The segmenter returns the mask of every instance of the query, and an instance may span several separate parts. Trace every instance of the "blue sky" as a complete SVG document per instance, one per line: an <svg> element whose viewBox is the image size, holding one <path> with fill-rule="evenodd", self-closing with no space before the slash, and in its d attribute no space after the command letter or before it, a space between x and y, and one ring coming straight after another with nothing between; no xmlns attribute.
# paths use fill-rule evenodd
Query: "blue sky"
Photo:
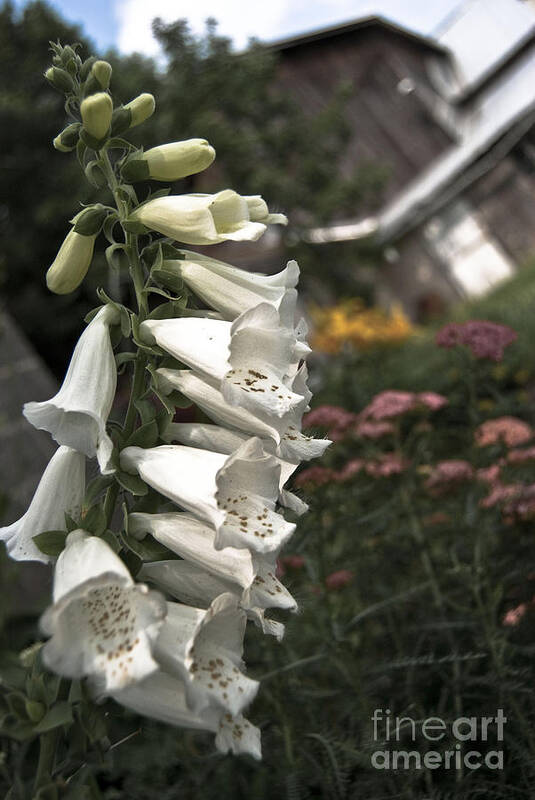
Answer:
<svg viewBox="0 0 535 800"><path fill-rule="evenodd" d="M220 32L233 37L237 46L242 46L251 34L267 41L355 18L363 14L378 12L414 29L429 32L442 20L445 15L459 4L459 0L272 0L248 6L250 13L244 14L242 0L226 0L222 3L215 0L197 0L193 3L182 0L83 0L52 0L51 4L67 19L81 24L85 32L101 49L116 45L123 53L138 50L150 55L157 55L156 45L151 35L150 24L152 18L159 15L168 21L187 16L194 31L202 31L205 18L213 15L220 23ZM23 0L18 0L17 5L23 5Z"/></svg>

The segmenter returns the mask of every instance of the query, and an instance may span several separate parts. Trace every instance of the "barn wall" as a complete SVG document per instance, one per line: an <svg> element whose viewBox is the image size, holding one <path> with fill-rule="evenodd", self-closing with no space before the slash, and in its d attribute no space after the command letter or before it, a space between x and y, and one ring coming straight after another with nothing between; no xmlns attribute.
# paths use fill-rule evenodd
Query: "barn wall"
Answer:
<svg viewBox="0 0 535 800"><path fill-rule="evenodd" d="M281 85L293 96L305 113L316 114L327 105L340 84L349 80L353 85L353 93L345 112L354 132L342 170L370 159L390 167L390 179L381 200L387 200L399 191L451 144L451 139L433 117L416 92L404 94L397 89L401 79L410 77L432 91L426 72L426 61L431 53L426 46L376 25L297 46L281 52L279 72Z"/></svg>

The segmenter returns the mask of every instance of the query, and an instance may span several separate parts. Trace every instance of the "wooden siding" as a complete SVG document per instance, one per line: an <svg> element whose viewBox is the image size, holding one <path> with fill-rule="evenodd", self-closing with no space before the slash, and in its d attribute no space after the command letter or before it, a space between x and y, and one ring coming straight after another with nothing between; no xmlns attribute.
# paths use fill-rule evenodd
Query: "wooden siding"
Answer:
<svg viewBox="0 0 535 800"><path fill-rule="evenodd" d="M285 49L280 54L279 79L282 85L308 115L317 113L328 104L340 83L352 81L353 91L346 110L347 118L354 131L345 161L339 166L343 169L358 166L359 162L372 160L386 165L390 171L390 179L383 196L386 201L399 191L451 143L451 139L433 117L417 93L403 94L398 89L399 82L407 77L433 91L426 74L426 60L429 56L428 48L393 31L376 25Z"/></svg>

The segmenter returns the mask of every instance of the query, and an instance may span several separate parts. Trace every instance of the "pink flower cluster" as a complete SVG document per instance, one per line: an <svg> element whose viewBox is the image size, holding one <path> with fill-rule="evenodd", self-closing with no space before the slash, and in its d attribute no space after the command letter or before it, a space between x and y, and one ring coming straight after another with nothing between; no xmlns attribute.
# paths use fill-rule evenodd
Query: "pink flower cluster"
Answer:
<svg viewBox="0 0 535 800"><path fill-rule="evenodd" d="M436 335L436 344L441 347L450 348L460 345L467 346L475 358L485 358L497 362L502 360L505 348L517 339L517 334L511 327L488 321L473 320L465 323L450 323L441 328Z"/></svg>
<svg viewBox="0 0 535 800"><path fill-rule="evenodd" d="M480 447L484 447L501 442L508 447L513 447L528 442L533 436L533 432L531 426L525 422L514 417L506 416L486 421L477 428L475 432L475 442Z"/></svg>
<svg viewBox="0 0 535 800"><path fill-rule="evenodd" d="M427 392L417 393L395 390L386 390L376 395L369 404L359 414L355 414L340 407L329 405L320 406L307 414L303 419L303 427L318 427L327 428L327 437L333 441L339 441L345 438L349 433L361 438L376 439L395 432L392 420L414 410L424 409L435 411L445 406L448 402L446 398L434 392Z"/></svg>
<svg viewBox="0 0 535 800"><path fill-rule="evenodd" d="M372 477L377 478L388 477L402 473L410 463L394 452L380 454L376 459L365 460L356 458L349 461L339 470L325 467L315 466L301 471L294 481L296 487L305 487L310 490L331 483L342 483L352 479L357 474L363 470Z"/></svg>
<svg viewBox="0 0 535 800"><path fill-rule="evenodd" d="M419 408L425 408L431 411L435 411L446 405L448 401L445 397L433 392L414 393L405 391L393 390L387 390L377 394L359 416L360 420L370 420L378 421L395 418Z"/></svg>
<svg viewBox="0 0 535 800"><path fill-rule="evenodd" d="M450 488L453 484L457 484L472 479L474 474L473 468L467 461L459 459L451 459L439 462L433 467L430 474L425 483L425 488L432 494L439 494Z"/></svg>

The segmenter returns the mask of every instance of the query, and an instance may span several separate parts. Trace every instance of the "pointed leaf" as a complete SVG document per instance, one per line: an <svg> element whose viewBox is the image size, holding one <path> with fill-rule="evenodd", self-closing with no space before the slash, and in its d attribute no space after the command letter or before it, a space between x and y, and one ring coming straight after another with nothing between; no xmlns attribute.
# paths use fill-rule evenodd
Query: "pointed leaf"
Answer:
<svg viewBox="0 0 535 800"><path fill-rule="evenodd" d="M62 701L53 706L49 710L34 729L34 732L40 734L65 725L70 725L73 721L71 704L67 701Z"/></svg>
<svg viewBox="0 0 535 800"><path fill-rule="evenodd" d="M65 546L65 541L68 533L64 531L55 530L43 532L33 537L33 540L41 552L52 557L57 557L63 550Z"/></svg>
<svg viewBox="0 0 535 800"><path fill-rule="evenodd" d="M146 494L148 490L147 486L139 476L120 471L118 471L115 475L117 481L127 491L136 496L142 496Z"/></svg>
<svg viewBox="0 0 535 800"><path fill-rule="evenodd" d="M124 447L135 446L143 448L149 448L154 446L158 439L158 427L156 422L154 419L144 424L133 433L125 443Z"/></svg>

